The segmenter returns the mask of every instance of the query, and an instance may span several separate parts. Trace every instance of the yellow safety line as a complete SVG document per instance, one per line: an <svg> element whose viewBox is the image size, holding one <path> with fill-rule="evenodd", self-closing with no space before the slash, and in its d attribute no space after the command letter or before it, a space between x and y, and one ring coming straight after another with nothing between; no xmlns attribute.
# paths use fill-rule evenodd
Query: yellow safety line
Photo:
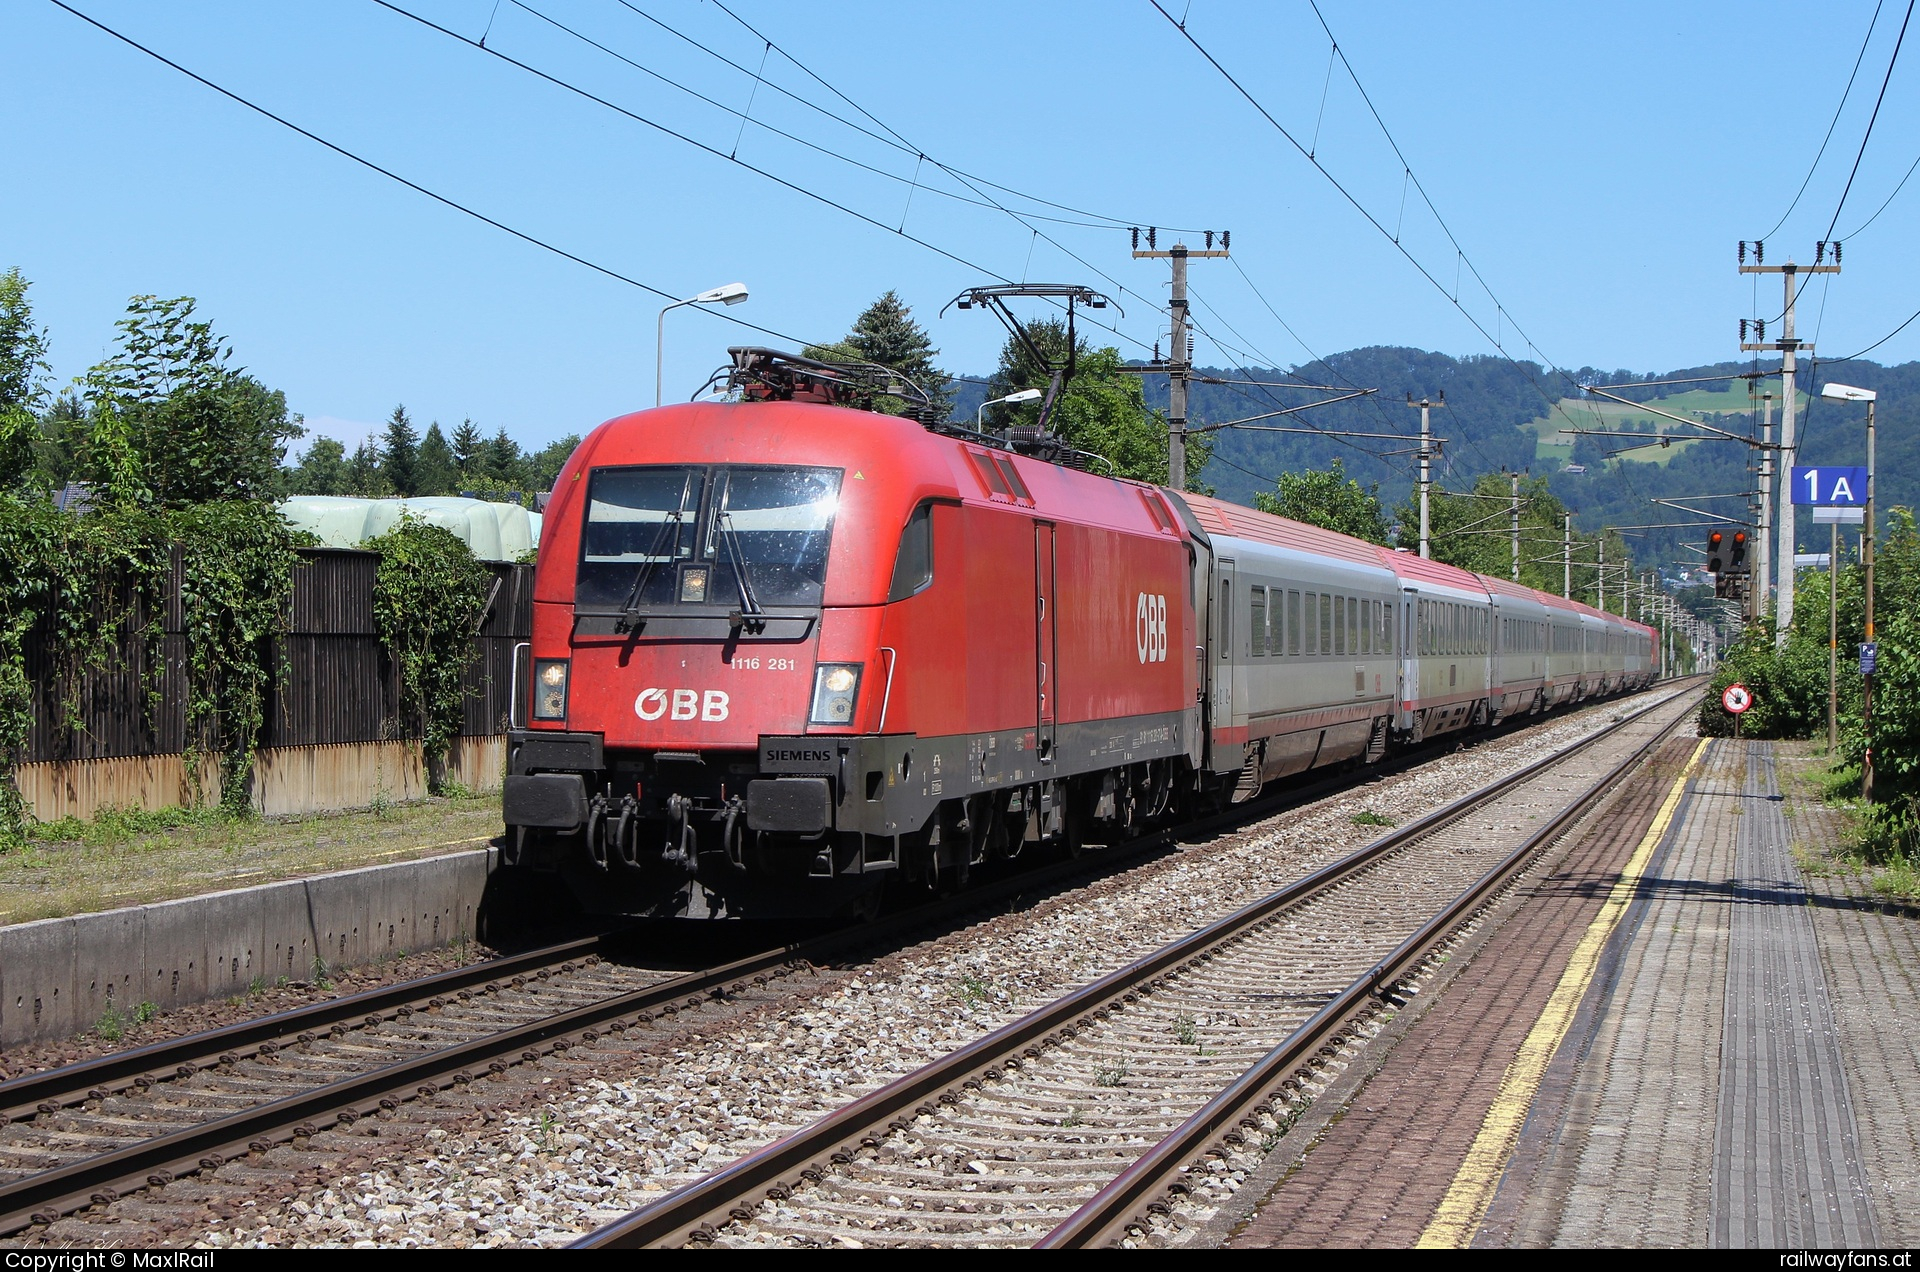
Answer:
<svg viewBox="0 0 1920 1272"><path fill-rule="evenodd" d="M1595 974L1602 951L1624 915L1653 852L1665 834L1686 786L1709 742L1703 738L1674 783L1649 828L1578 945L1541 1014L1503 1076L1500 1089L1437 1212L1416 1243L1417 1248L1466 1248L1490 1205L1522 1125L1541 1084L1546 1067L1571 1026L1576 1011Z"/></svg>

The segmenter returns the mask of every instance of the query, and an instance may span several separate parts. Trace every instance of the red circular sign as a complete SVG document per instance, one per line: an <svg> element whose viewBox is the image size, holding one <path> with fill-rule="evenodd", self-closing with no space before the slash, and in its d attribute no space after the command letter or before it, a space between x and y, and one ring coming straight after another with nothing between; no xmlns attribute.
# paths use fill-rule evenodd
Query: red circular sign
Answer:
<svg viewBox="0 0 1920 1272"><path fill-rule="evenodd" d="M1725 710L1732 714L1737 715L1744 713L1752 706L1752 695L1745 685L1736 682L1727 686L1722 695L1722 703Z"/></svg>

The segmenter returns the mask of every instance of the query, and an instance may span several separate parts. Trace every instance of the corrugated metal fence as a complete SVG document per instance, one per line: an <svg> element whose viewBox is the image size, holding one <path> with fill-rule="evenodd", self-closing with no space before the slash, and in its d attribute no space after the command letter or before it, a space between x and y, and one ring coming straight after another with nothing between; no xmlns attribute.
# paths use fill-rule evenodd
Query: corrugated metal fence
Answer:
<svg viewBox="0 0 1920 1272"><path fill-rule="evenodd" d="M278 641L289 672L268 706L260 746L279 747L377 741L406 734L397 716L397 674L377 634L372 613L376 554L352 550L302 549L294 575L287 634ZM149 650L134 635L145 620L142 614L130 615L120 645L123 665L81 676L78 694L78 728L68 728L66 705L55 700L56 652L42 632L29 637L26 669L35 688L35 717L26 762L174 754L184 750L187 673L179 562L176 554L157 651L163 666L156 686L149 688ZM466 696L463 735L484 736L503 733L508 712L513 645L527 639L531 626L533 569L527 566L483 562L492 577L488 603L464 677ZM103 620L118 605L102 602Z"/></svg>

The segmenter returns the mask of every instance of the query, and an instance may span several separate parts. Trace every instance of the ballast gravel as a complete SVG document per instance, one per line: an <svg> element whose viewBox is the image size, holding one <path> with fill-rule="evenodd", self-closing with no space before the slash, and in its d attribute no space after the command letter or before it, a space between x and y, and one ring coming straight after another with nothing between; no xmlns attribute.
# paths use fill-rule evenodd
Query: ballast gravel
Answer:
<svg viewBox="0 0 1920 1272"><path fill-rule="evenodd" d="M1647 696L1592 708L1463 750L1138 866L1019 912L996 917L856 968L824 971L812 997L713 1022L690 1021L680 1043L664 1056L623 1053L617 1036L568 1053L570 1069L589 1055L597 1077L542 1088L542 1096L488 1125L428 1130L423 1141L349 1175L281 1197L260 1196L199 1242L214 1247L554 1246L573 1239L1085 984L1378 837L1380 825L1354 823L1364 813L1400 825L1571 743L1654 698ZM411 1120L431 1117L431 1100L412 1105Z"/></svg>

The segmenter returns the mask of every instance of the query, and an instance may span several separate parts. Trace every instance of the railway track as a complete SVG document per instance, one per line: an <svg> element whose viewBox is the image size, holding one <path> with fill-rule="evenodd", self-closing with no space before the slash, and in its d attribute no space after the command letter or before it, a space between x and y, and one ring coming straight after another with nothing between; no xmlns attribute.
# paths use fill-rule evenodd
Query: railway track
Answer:
<svg viewBox="0 0 1920 1272"><path fill-rule="evenodd" d="M1157 833L1091 856L985 882L963 895L909 908L866 926L684 972L626 965L608 956L618 933L568 942L0 1084L0 1235L6 1235L182 1177L337 1128L583 1042L621 1033L637 1047L668 1036L682 1014L779 994L791 974L878 948L910 944L1022 896L1033 897L1126 869L1175 843L1251 822L1351 786L1352 776L1337 775L1172 831ZM1430 756L1416 753L1367 773L1372 778L1410 767ZM1217 1065L1238 1054L1215 1048Z"/></svg>
<svg viewBox="0 0 1920 1272"><path fill-rule="evenodd" d="M737 1246L1030 1246L1069 1248L1115 1243L1146 1227L1168 1190L1204 1187L1212 1169L1208 1148L1252 1135L1276 1140L1297 1113L1315 1062L1333 1059L1383 1000L1415 991L1409 982L1422 964L1650 753L1692 710L1684 692L1659 702L1377 840L1370 845L1114 972L579 1240L579 1248L634 1248L681 1244Z"/></svg>

